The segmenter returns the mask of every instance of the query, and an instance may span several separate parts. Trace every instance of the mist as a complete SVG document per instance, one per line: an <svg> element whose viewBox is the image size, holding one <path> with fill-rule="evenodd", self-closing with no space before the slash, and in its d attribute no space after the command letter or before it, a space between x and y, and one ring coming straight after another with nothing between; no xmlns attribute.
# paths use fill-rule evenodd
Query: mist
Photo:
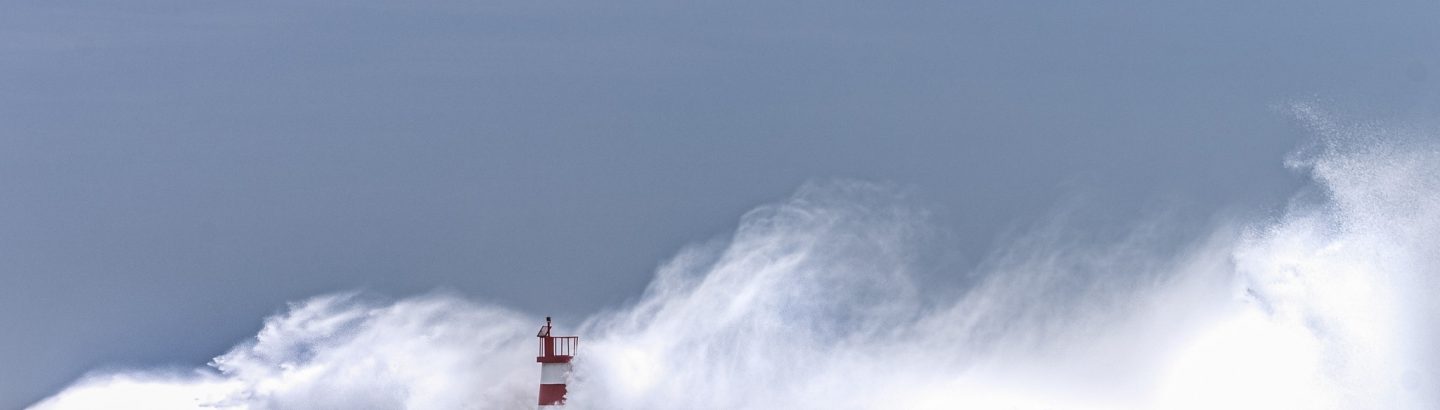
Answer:
<svg viewBox="0 0 1440 410"><path fill-rule="evenodd" d="M1309 104L1286 107L1316 138L1283 161L1313 181L1273 215L1259 218L1216 214L1200 233L1177 229L1164 215L1135 217L1116 233L1078 232L1065 222L1065 209L1007 239L973 269L957 270L947 262L947 235L932 222L934 208L902 186L849 180L811 181L788 198L746 212L728 236L688 246L659 267L645 291L631 301L585 318L557 318L557 332L581 336L567 404L575 409L742 408L1149 408L1180 409L1251 408L1426 408L1440 401L1440 360L1432 352L1440 338L1440 303L1431 297L1440 287L1434 274L1440 263L1440 146L1427 126L1340 121ZM96 371L31 408L36 409L142 408L345 409L532 408L539 375L533 333L547 312L526 312L444 291L395 299L353 291L318 296L291 304L265 321L256 337L196 368Z"/></svg>

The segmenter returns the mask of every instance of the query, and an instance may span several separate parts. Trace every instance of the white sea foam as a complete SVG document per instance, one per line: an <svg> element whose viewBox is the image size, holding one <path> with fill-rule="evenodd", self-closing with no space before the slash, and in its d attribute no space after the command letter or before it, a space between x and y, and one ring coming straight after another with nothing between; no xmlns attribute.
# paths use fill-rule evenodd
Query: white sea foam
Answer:
<svg viewBox="0 0 1440 410"><path fill-rule="evenodd" d="M1099 243L1071 238L1060 229L1040 229L996 250L974 271L944 275L923 261L942 244L923 210L897 190L873 184L841 181L806 185L789 199L745 214L729 241L691 246L663 266L637 303L591 316L576 329L583 339L570 388L569 404L578 409L721 408L1204 408L1425 408L1440 402L1440 380L1437 376L1437 272L1440 262L1440 145L1419 131L1337 126L1308 106L1294 110L1322 135L1317 148L1290 161L1312 175L1324 199L1297 198L1282 217L1267 222L1220 221L1209 235L1177 241L1155 222L1137 221L1130 235ZM256 338L215 359L210 368L180 374L139 371L88 376L34 409L144 408L360 409L531 408L538 382L533 316L443 293L382 302L349 293L309 299L270 319Z"/></svg>

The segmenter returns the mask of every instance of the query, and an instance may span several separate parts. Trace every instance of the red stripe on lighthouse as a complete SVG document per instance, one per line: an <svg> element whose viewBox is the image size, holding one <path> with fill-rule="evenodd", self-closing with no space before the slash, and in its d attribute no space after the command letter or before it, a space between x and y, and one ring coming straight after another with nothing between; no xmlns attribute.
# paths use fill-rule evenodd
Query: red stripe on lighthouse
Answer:
<svg viewBox="0 0 1440 410"><path fill-rule="evenodd" d="M566 384L540 384L538 405L563 405L565 401L566 389Z"/></svg>

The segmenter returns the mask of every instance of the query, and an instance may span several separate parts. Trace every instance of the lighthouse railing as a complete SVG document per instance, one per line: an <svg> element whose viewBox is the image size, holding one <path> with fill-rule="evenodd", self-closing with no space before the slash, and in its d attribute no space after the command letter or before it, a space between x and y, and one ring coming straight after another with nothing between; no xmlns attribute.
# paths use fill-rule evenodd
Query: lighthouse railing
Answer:
<svg viewBox="0 0 1440 410"><path fill-rule="evenodd" d="M578 336L558 336L554 337L548 337L540 339L539 356L543 357L564 356L574 356L575 352L578 347Z"/></svg>

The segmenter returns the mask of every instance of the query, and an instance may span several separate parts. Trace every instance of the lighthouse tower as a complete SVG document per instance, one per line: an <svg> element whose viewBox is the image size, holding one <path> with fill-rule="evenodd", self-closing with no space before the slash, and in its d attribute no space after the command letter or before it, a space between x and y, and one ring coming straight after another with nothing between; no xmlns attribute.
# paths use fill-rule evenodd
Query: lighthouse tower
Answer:
<svg viewBox="0 0 1440 410"><path fill-rule="evenodd" d="M536 361L541 363L541 378L538 403L540 409L551 409L563 406L566 398L566 384L571 372L571 360L578 345L578 336L551 336L551 317L546 317L546 322L537 335L540 339L539 354Z"/></svg>

